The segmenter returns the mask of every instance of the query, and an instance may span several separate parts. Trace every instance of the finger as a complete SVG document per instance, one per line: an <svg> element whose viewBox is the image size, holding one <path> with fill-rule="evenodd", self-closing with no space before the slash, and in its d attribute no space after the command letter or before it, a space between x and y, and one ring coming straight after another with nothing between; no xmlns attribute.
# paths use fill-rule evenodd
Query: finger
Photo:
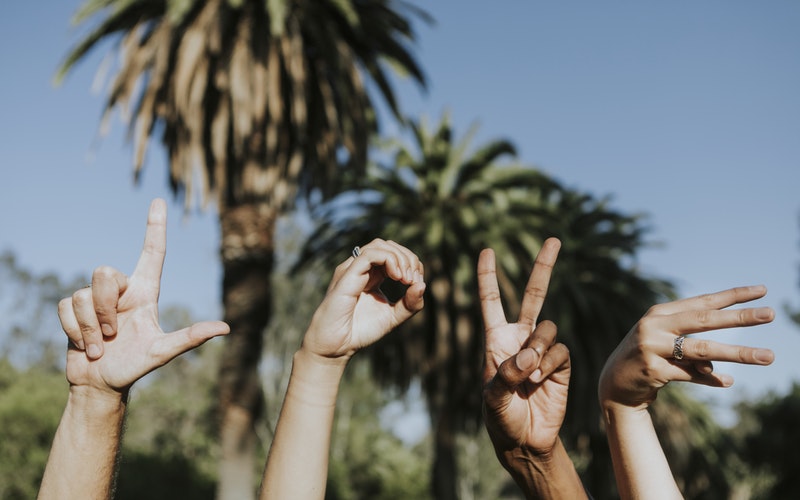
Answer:
<svg viewBox="0 0 800 500"><path fill-rule="evenodd" d="M384 269L385 275L394 280L404 283L410 282L407 278L407 270L411 267L409 254L416 261L416 257L400 245L392 241L387 241L377 238L362 248L362 253L372 264L372 268L382 265ZM377 286L384 277L379 275L373 280L378 281L373 285ZM379 257L372 255L375 252L381 252ZM380 265L376 259L380 259Z"/></svg>
<svg viewBox="0 0 800 500"><path fill-rule="evenodd" d="M403 278L402 282L406 284L412 284L415 280L415 275L421 272L421 263L416 254L406 247L396 242L390 240L386 242L392 246L401 258L400 262L403 272Z"/></svg>
<svg viewBox="0 0 800 500"><path fill-rule="evenodd" d="M547 351L541 359L538 368L531 374L531 381L538 383L548 378L553 377L555 373L560 372L565 373L568 378L570 368L570 362L569 349L563 343L556 343ZM568 384L569 378L562 380L555 380L564 384Z"/></svg>
<svg viewBox="0 0 800 500"><path fill-rule="evenodd" d="M161 365L165 364L180 355L199 346L214 337L227 334L231 331L228 324L220 321L207 321L194 324L189 327L166 334L159 341L155 358L159 360Z"/></svg>
<svg viewBox="0 0 800 500"><path fill-rule="evenodd" d="M426 283L417 281L410 285L402 299L398 301L394 304L395 315L398 325L408 319L421 310L424 306L424 292L426 288Z"/></svg>
<svg viewBox="0 0 800 500"><path fill-rule="evenodd" d="M352 261L345 269L340 278L334 286L338 293L354 296L358 296L361 292L369 292L376 288L384 278L388 276L399 281L402 277L401 267L398 261L397 254L391 246L373 241L368 245L364 246L360 256ZM380 267L382 272L375 274L370 272Z"/></svg>
<svg viewBox="0 0 800 500"><path fill-rule="evenodd" d="M160 282L166 250L166 202L161 199L156 199L150 204L143 248L132 278L140 279L147 289L153 291L157 294L160 287Z"/></svg>
<svg viewBox="0 0 800 500"><path fill-rule="evenodd" d="M769 323L775 318L774 310L768 306L759 308L747 308L731 310L693 310L677 313L667 316L659 316L652 319L653 324L667 331L680 335L704 332L713 330L752 326Z"/></svg>
<svg viewBox="0 0 800 500"><path fill-rule="evenodd" d="M538 366L540 359L539 355L532 349L528 348L523 348L516 354L502 362L499 367L495 376L487 388L487 392L495 398L505 395L512 392L521 384L526 381Z"/></svg>
<svg viewBox="0 0 800 500"><path fill-rule="evenodd" d="M692 364L694 368L698 373L703 374L708 374L713 372L713 363L710 361L693 361Z"/></svg>
<svg viewBox="0 0 800 500"><path fill-rule="evenodd" d="M127 287L127 277L119 271L113 268L107 266L97 267L93 273L92 280L92 298L99 325L104 336L111 336L117 333L117 309L118 299Z"/></svg>
<svg viewBox="0 0 800 500"><path fill-rule="evenodd" d="M696 361L717 361L756 365L770 365L774 360L774 352L768 349L751 347L721 343L705 339L690 338L686 337L682 345L683 355L683 360Z"/></svg>
<svg viewBox="0 0 800 500"><path fill-rule="evenodd" d="M508 323L503 308L497 280L495 257L493 250L489 249L484 249L480 254L477 268L479 297L484 324L487 334L499 327Z"/></svg>
<svg viewBox="0 0 800 500"><path fill-rule="evenodd" d="M68 338L69 342L77 348L81 350L85 349L83 338L78 322L73 310L72 297L62 299L58 304L58 315L63 329Z"/></svg>
<svg viewBox="0 0 800 500"><path fill-rule="evenodd" d="M650 313L664 315L674 314L692 310L707 310L722 309L737 304L744 303L761 298L766 295L767 291L766 287L762 285L738 287L713 293L705 294L657 305L650 309Z"/></svg>
<svg viewBox="0 0 800 500"><path fill-rule="evenodd" d="M541 311L547 292L552 272L554 266L562 243L556 238L548 238L544 243L536 258L533 269L526 287L520 311L519 322L528 325L534 325Z"/></svg>
<svg viewBox="0 0 800 500"><path fill-rule="evenodd" d="M536 351L541 358L555 342L555 340L557 333L557 327L552 321L546 320L536 326L526 342L526 346Z"/></svg>
<svg viewBox="0 0 800 500"><path fill-rule="evenodd" d="M667 381L672 381L687 382L714 387L730 387L733 383L733 378L729 375L705 370L698 370L695 362L690 362L671 360L670 364L663 368L663 373Z"/></svg>
<svg viewBox="0 0 800 500"><path fill-rule="evenodd" d="M72 297L72 304L73 310L87 355L91 359L97 359L101 357L103 353L103 337L93 303L92 298L92 292L91 288L82 288L74 293Z"/></svg>

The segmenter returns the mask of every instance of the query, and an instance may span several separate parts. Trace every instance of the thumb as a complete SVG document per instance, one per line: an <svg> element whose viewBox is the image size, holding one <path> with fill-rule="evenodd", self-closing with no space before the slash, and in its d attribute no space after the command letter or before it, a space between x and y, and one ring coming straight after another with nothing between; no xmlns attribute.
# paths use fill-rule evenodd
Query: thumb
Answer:
<svg viewBox="0 0 800 500"><path fill-rule="evenodd" d="M424 294L426 287L425 282L416 282L408 287L404 296L394 304L395 317L397 317L398 325L408 319L421 310L424 306Z"/></svg>
<svg viewBox="0 0 800 500"><path fill-rule="evenodd" d="M220 321L207 321L198 323L186 328L169 333L164 335L159 343L159 347L165 363L188 351L193 349L201 345L212 338L220 335L224 335L230 332L230 328L228 324Z"/></svg>
<svg viewBox="0 0 800 500"><path fill-rule="evenodd" d="M524 348L515 355L504 361L499 367L494 377L487 386L485 397L488 402L498 402L511 393L521 384L537 369L540 359L538 353L534 350L530 348Z"/></svg>

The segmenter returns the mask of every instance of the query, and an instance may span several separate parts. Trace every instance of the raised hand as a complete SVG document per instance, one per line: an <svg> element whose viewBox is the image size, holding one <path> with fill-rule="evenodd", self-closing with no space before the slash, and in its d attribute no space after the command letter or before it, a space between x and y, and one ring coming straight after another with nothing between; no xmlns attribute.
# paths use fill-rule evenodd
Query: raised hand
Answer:
<svg viewBox="0 0 800 500"><path fill-rule="evenodd" d="M537 320L543 305L552 271L561 244L556 238L546 240L536 259L522 302L519 320L508 324L502 305L496 276L494 252L488 249L481 253L478 266L479 292L485 328L484 409L487 429L496 448L508 449L523 445L537 452L548 452L555 444L565 416L570 370L569 351L564 345L556 342L556 325L547 320L537 325Z"/></svg>
<svg viewBox="0 0 800 500"><path fill-rule="evenodd" d="M200 345L215 336L228 333L229 325L218 321L202 322L171 333L164 333L158 322L158 302L161 275L166 249L166 203L157 198L151 204L148 217L143 250L133 274L129 277L115 269L105 266L96 268L92 277L92 286L76 291L72 297L64 299L59 303L58 311L62 326L69 339L67 358L67 378L72 386L85 386L116 393L125 392L136 380L179 355Z"/></svg>
<svg viewBox="0 0 800 500"><path fill-rule="evenodd" d="M356 351L377 341L422 308L425 287L422 264L411 251L394 242L377 239L360 249L360 255L350 257L337 267L325 297L315 313L299 350L294 354L292 370L264 473L260 495L262 499L285 498L324 499L327 479L330 438L339 383L349 360ZM403 298L392 304L378 288L387 277L409 286Z"/></svg>
<svg viewBox="0 0 800 500"><path fill-rule="evenodd" d="M424 269L422 264L414 253L395 242L376 239L360 249L359 257L350 257L336 268L324 299L316 311L303 342L303 347L322 357L348 359L358 350L375 342L420 310L424 306L423 296L426 286L423 280ZM404 296L395 303L391 303L380 290L381 283L388 277L409 286Z"/></svg>
<svg viewBox="0 0 800 500"><path fill-rule="evenodd" d="M775 355L769 350L721 343L706 339L683 336L721 329L752 326L772 322L775 312L769 307L723 310L733 305L744 303L763 297L767 292L763 285L737 288L654 306L634 326L608 359L600 376L598 391L619 493L622 499L674 499L682 497L654 429L648 408L661 388L671 381L686 381L710 386L727 387L733 384L731 376L715 373L712 361L721 361L760 365L771 364Z"/></svg>
<svg viewBox="0 0 800 500"><path fill-rule="evenodd" d="M556 325L549 321L538 322L549 284L550 277L560 248L560 240L551 238L545 241L535 261L523 298L518 322L508 323L502 306L497 279L494 252L488 249L481 253L478 265L478 284L485 329L485 364L483 376L483 407L485 424L499 460L528 498L570 499L586 498L586 491L559 437L559 432L565 416L570 372L569 350L556 340Z"/></svg>
<svg viewBox="0 0 800 500"><path fill-rule="evenodd" d="M599 394L602 402L613 402L634 408L646 408L655 398L658 390L671 381L686 381L710 386L727 387L733 384L733 378L728 375L715 373L712 361L732 362L744 364L769 365L775 359L772 350L726 344L706 339L682 336L715 330L758 325L771 322L774 318L774 311L768 307L723 310L733 305L749 302L763 297L767 291L763 285L735 288L658 305L651 308L631 330L607 360L600 379ZM676 341L680 344L676 353Z"/></svg>

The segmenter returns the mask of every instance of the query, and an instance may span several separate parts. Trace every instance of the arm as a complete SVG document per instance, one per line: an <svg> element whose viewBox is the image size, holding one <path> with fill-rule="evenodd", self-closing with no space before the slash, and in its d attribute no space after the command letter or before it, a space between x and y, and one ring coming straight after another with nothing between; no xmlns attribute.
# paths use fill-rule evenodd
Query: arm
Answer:
<svg viewBox="0 0 800 500"><path fill-rule="evenodd" d="M260 494L261 499L285 498L324 499L327 476L330 438L339 383L349 359L360 349L374 343L422 308L425 287L422 265L414 254L407 249L391 241L376 240L362 248L360 256L349 258L337 267L327 293L314 315L300 348L294 356L292 371L265 469ZM403 298L393 304L388 302L378 288L386 277L410 285Z"/></svg>
<svg viewBox="0 0 800 500"><path fill-rule="evenodd" d="M671 381L684 381L718 387L730 387L733 382L732 376L714 373L712 361L734 362L748 364L769 365L775 357L771 350L725 344L697 338L682 337L686 335L727 328L752 326L772 322L774 311L769 307L723 310L727 307L761 298L767 293L763 286L742 287L654 306L631 330L608 359L601 374L598 391L620 495L624 499L649 498L682 498L654 430L648 409L660 389Z"/></svg>
<svg viewBox="0 0 800 500"><path fill-rule="evenodd" d="M508 323L501 303L496 274L494 252L485 249L481 254L478 265L479 292L485 326L484 409L485 424L499 460L529 498L572 499L586 498L586 493L572 462L559 438L559 432L565 416L570 372L569 352L565 345L556 342L556 325L548 321L537 323L561 242L551 238L546 241L538 255L524 295L518 322Z"/></svg>
<svg viewBox="0 0 800 500"><path fill-rule="evenodd" d="M111 498L128 393L133 383L144 375L215 336L227 333L230 328L223 322L204 322L166 335L159 327L157 305L161 274L166 248L166 206L162 200L155 200L151 206L148 218L144 247L135 271L129 278L113 268L101 267L93 271L92 286L81 289L59 303L59 318L69 341L66 366L66 375L70 385L68 402L56 432L38 495L39 499Z"/></svg>

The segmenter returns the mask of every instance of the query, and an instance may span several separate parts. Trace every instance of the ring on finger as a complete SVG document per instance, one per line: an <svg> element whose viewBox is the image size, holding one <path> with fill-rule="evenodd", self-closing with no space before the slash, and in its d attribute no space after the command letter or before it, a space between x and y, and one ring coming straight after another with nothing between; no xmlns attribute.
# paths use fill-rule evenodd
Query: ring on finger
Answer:
<svg viewBox="0 0 800 500"><path fill-rule="evenodd" d="M684 358L683 345L685 338L684 336L678 336L674 339L673 352L673 358L677 360L681 360Z"/></svg>
<svg viewBox="0 0 800 500"><path fill-rule="evenodd" d="M353 258L357 258L361 253L361 250L359 246L355 246L352 251L352 256Z"/></svg>

